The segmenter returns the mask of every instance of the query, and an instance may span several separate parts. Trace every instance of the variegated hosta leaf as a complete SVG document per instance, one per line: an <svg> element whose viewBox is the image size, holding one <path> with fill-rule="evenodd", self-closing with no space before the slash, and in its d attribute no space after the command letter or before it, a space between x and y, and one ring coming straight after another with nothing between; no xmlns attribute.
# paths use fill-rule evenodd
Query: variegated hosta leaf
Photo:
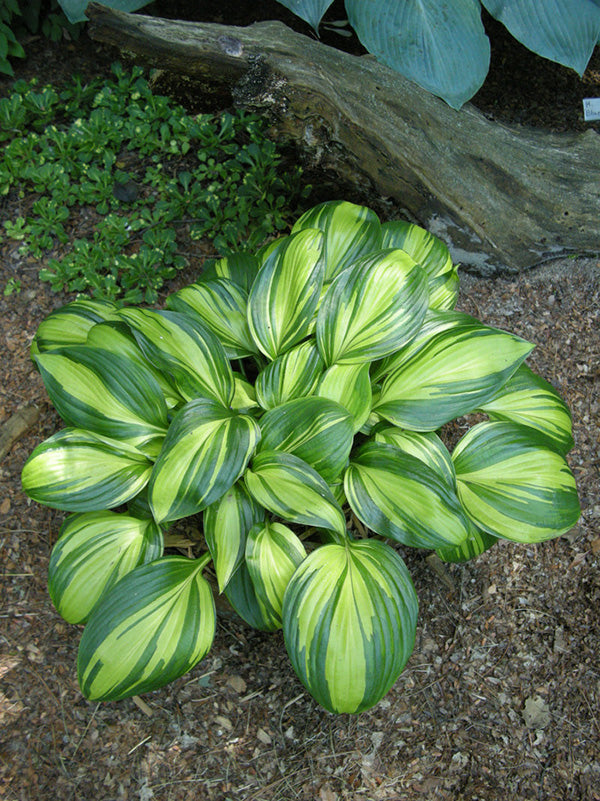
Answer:
<svg viewBox="0 0 600 801"><path fill-rule="evenodd" d="M162 440L168 427L167 408L161 389L149 371L120 353L83 345L77 345L40 353L35 358L52 403L67 425L85 429L98 434L125 441L139 448L152 440Z"/></svg>
<svg viewBox="0 0 600 801"><path fill-rule="evenodd" d="M353 443L353 422L349 412L336 402L323 397L314 396L292 400L266 412L260 420L261 436L260 451L283 451L295 455L311 466L328 483L332 482L338 477L345 466Z"/></svg>
<svg viewBox="0 0 600 801"><path fill-rule="evenodd" d="M203 517L203 528L205 540L212 556L220 592L226 588L234 572L238 569L244 558L247 534L254 525L264 520L265 512L246 491L242 483L238 482L216 501L211 504L205 509Z"/></svg>
<svg viewBox="0 0 600 801"><path fill-rule="evenodd" d="M325 236L322 259L325 265L324 281L329 282L344 269L362 257L368 255L384 246L381 243L381 225L376 214L369 208L344 201L328 201L318 205L303 214L294 225L292 233L309 228L322 230Z"/></svg>
<svg viewBox="0 0 600 801"><path fill-rule="evenodd" d="M235 611L247 624L256 629L264 631L273 631L280 628L280 624L268 616L263 605L259 603L254 586L248 568L244 559L232 576L224 591L225 596Z"/></svg>
<svg viewBox="0 0 600 801"><path fill-rule="evenodd" d="M92 326L100 322L119 319L117 305L109 301L86 299L78 299L51 313L40 323L31 346L31 354L32 358L39 353L60 347L85 343L88 333Z"/></svg>
<svg viewBox="0 0 600 801"><path fill-rule="evenodd" d="M409 546L421 548L436 548L448 545L458 545L468 537L469 523L464 514L452 487L435 471L419 459L391 445L368 442L354 454L344 478L345 493L351 508L359 519L369 528L381 536L388 537Z"/></svg>
<svg viewBox="0 0 600 801"><path fill-rule="evenodd" d="M265 617L279 628L281 624L283 597L288 583L299 564L306 558L306 552L301 541L293 531L281 523L264 521L265 523L254 526L249 533L246 545L246 562L259 604L263 607Z"/></svg>
<svg viewBox="0 0 600 801"><path fill-rule="evenodd" d="M571 414L567 406L552 385L536 374L528 366L523 364L495 396L480 407L492 420L504 420L528 426L547 436L550 445L564 455L573 447Z"/></svg>
<svg viewBox="0 0 600 801"><path fill-rule="evenodd" d="M519 542L537 542L561 535L573 527L579 518L580 510L575 480L564 457L551 448L546 437L530 428L510 422L484 422L475 426L460 440L453 453L459 497L468 514L478 527L496 536Z"/></svg>
<svg viewBox="0 0 600 801"><path fill-rule="evenodd" d="M220 259L214 262L209 268L204 270L200 277L199 281L211 281L215 279L225 279L231 281L241 288L244 292L249 293L251 287L259 270L260 264L258 258L253 254L245 252L236 252Z"/></svg>
<svg viewBox="0 0 600 801"><path fill-rule="evenodd" d="M248 320L251 334L261 352L272 360L292 347L304 338L318 303L323 281L324 267L321 260L323 234L319 231L308 229L288 237L269 254L260 270L250 291L248 305Z"/></svg>
<svg viewBox="0 0 600 801"><path fill-rule="evenodd" d="M374 432L374 441L395 446L404 452L416 457L426 464L437 473L447 485L455 488L456 482L454 467L450 453L438 435L433 432L417 432L401 429L395 426L385 425Z"/></svg>
<svg viewBox="0 0 600 801"><path fill-rule="evenodd" d="M445 562L456 563L466 562L480 555L498 542L498 538L486 532L479 529L473 523L468 537L464 542L457 546L450 546L443 548L436 549L436 553L441 560Z"/></svg>
<svg viewBox="0 0 600 801"><path fill-rule="evenodd" d="M135 497L148 483L152 469L152 462L140 451L124 443L80 429L67 428L58 432L35 448L25 464L22 473L23 490L34 500L56 509L75 512L97 511L118 506Z"/></svg>
<svg viewBox="0 0 600 801"><path fill-rule="evenodd" d="M154 519L148 498L148 487L146 486L134 497L127 502L127 506L128 514L139 519ZM166 532L166 527L163 528Z"/></svg>
<svg viewBox="0 0 600 801"><path fill-rule="evenodd" d="M394 369L383 382L380 397L374 409L381 417L400 427L420 431L433 431L456 417L472 412L495 395L534 347L520 337L477 323L449 328L430 337L426 344L409 345L416 353Z"/></svg>
<svg viewBox="0 0 600 801"><path fill-rule="evenodd" d="M280 405L291 399L312 395L315 389L324 368L324 363L314 341L306 341L292 348L269 363L256 379L255 386L258 402L263 409L270 409Z"/></svg>
<svg viewBox="0 0 600 801"><path fill-rule="evenodd" d="M167 298L167 305L170 309L184 313L196 319L212 331L218 338L222 344L229 359L243 358L258 352L258 348L251 337L247 320L248 293L230 280L221 278L208 281L202 281L185 287Z"/></svg>
<svg viewBox="0 0 600 801"><path fill-rule="evenodd" d="M169 379L167 375L160 370L155 368L144 356L129 326L121 320L104 322L95 324L89 331L86 342L88 346L105 350L122 355L139 366L150 372L162 391L167 407L171 409L183 403L183 397L177 393L173 381Z"/></svg>
<svg viewBox="0 0 600 801"><path fill-rule="evenodd" d="M149 497L154 516L158 522L175 520L197 513L222 496L240 477L253 453L260 438L260 428L253 418L232 412L213 400L206 398L199 398L188 403L178 411L174 417L153 470L149 486Z"/></svg>
<svg viewBox="0 0 600 801"><path fill-rule="evenodd" d="M234 382L234 396L230 405L230 408L240 413L246 413L252 410L260 411L259 405L257 401L255 388L241 373L233 372Z"/></svg>
<svg viewBox="0 0 600 801"><path fill-rule="evenodd" d="M358 432L368 419L370 414L372 401L372 391L368 363L362 364L332 365L322 376L317 387L315 395L336 401L346 409L352 417L354 434Z"/></svg>
<svg viewBox="0 0 600 801"><path fill-rule="evenodd" d="M460 280L458 275L458 271L455 267L454 269L442 275L436 277L428 280L429 296L429 308L436 310L453 310L456 304L458 297Z"/></svg>
<svg viewBox="0 0 600 801"><path fill-rule="evenodd" d="M90 700L118 700L162 687L192 669L209 652L215 633L215 613L213 597L208 583L201 573L206 559L191 560L180 556L166 556L136 568L121 579L96 605L84 630L79 649L78 662L78 676L82 693Z"/></svg>
<svg viewBox="0 0 600 801"><path fill-rule="evenodd" d="M234 395L234 382L231 368L223 347L216 336L204 326L180 312L151 310L131 307L121 310L121 316L130 325L145 356L155 367L165 371L173 377L177 391L187 400L202 396L214 398L226 406L230 405Z"/></svg>
<svg viewBox="0 0 600 801"><path fill-rule="evenodd" d="M289 582L283 602L283 625L285 642L293 667L303 683L320 704L332 712L358 713L371 707L387 693L402 671L414 647L418 601L409 573L400 556L389 545L373 540L358 540L342 545L325 545L314 551L300 565Z"/></svg>
<svg viewBox="0 0 600 801"><path fill-rule="evenodd" d="M408 345L402 348L396 353L372 365L371 370L371 379L374 384L378 383L387 375L402 367L415 357L417 353L429 345L434 336L450 329L469 329L472 325L481 326L480 322L467 314L453 310L440 310L429 308L417 335Z"/></svg>
<svg viewBox="0 0 600 801"><path fill-rule="evenodd" d="M344 515L323 478L309 465L301 459L289 453L274 451L264 451L256 455L252 462L251 469L245 470L244 481L247 489L257 502L270 511L290 522L327 529L344 536L346 529Z"/></svg>
<svg viewBox="0 0 600 801"><path fill-rule="evenodd" d="M369 362L393 353L409 341L419 330L428 306L428 294L426 277L422 269L402 250L377 252L360 260L339 274L322 298L317 318L316 336L320 351L328 367L335 363L350 364Z"/></svg>
<svg viewBox="0 0 600 801"><path fill-rule="evenodd" d="M69 516L61 528L59 538L52 550L49 566L49 593L56 609L67 622L77 624L85 622L102 594L110 589L121 578L136 567L159 558L163 552L163 536L160 528L150 519L138 519L134 517L109 511L100 511Z"/></svg>
<svg viewBox="0 0 600 801"><path fill-rule="evenodd" d="M399 248L408 253L424 270L430 279L453 270L453 264L448 248L439 238L417 225L404 221L390 221L382 224L382 248Z"/></svg>

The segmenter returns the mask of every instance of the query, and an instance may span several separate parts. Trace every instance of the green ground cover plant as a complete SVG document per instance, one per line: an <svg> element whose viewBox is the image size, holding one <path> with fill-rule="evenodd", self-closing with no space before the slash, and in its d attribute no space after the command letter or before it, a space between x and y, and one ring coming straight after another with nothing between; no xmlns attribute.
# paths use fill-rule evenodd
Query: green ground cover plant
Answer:
<svg viewBox="0 0 600 801"><path fill-rule="evenodd" d="M16 193L23 200L32 195L36 198L24 214L4 223L4 235L21 243L21 253L49 257L39 276L56 291L89 292L93 297L110 300L121 297L128 302L155 302L159 289L187 263L176 233L185 229L193 239L211 238L217 256L245 247L255 250L268 236L286 227L309 188L301 185L299 167L283 167L281 149L266 137L264 121L245 112L193 116L166 97L154 94L139 67L129 71L116 64L112 80L84 85L77 79L63 89L18 80L11 95L0 100L0 138L4 147L0 162L0 194ZM86 236L72 235L72 217L80 218L83 208L92 223Z"/></svg>
<svg viewBox="0 0 600 801"><path fill-rule="evenodd" d="M446 562L467 561L504 539L532 544L566 533L580 517L576 486L565 457L572 445L570 412L553 387L524 363L534 345L455 310L459 276L445 245L425 230L405 222L382 223L370 209L341 201L322 204L301 215L290 233L251 253L235 253L214 263L198 281L170 295L164 310L79 298L45 318L30 350L52 401L67 426L34 449L22 472L23 488L33 500L69 513L49 560L49 591L57 610L69 623L84 624L78 659L79 684L87 699L116 700L159 688L190 670L210 649L217 624L208 570L236 612L250 625L266 631L281 629L293 668L310 693L329 711L356 713L373 706L392 688L414 647L419 602L398 546L434 550ZM201 534L190 558L177 551L177 521L201 514ZM447 423L476 411L486 419L471 426L451 452L439 432Z"/></svg>

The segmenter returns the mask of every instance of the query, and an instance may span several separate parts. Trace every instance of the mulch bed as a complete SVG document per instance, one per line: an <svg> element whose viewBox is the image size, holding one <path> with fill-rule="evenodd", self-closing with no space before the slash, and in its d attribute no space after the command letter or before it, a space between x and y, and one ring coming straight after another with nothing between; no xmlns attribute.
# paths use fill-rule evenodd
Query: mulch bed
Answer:
<svg viewBox="0 0 600 801"><path fill-rule="evenodd" d="M212 653L188 675L143 699L104 704L86 702L77 686L75 665L80 630L63 622L51 606L46 587L48 557L64 515L28 501L19 487L23 463L34 447L61 426L28 355L29 342L45 315L71 298L51 293L36 277L40 264L18 256L18 243L0 242L0 288L13 276L22 282L21 292L0 297L4 377L0 391L0 424L24 407L37 406L38 420L3 458L0 503L0 796L13 800L181 801L191 799L262 801L276 800L458 801L598 801L600 797L600 575L600 470L600 263L590 258L561 259L521 274L492 279L463 274L459 307L483 321L521 335L537 345L529 364L559 390L573 411L575 447L568 457L578 482L583 512L580 523L566 536L533 547L504 542L471 563L438 571L424 553L402 549L421 602L416 648L408 666L388 696L373 709L358 716L333 716L317 706L295 678L280 635L255 632L234 617L221 616ZM42 41L31 43L32 56L22 75L45 66L44 79L77 68L104 71L115 55L85 42L57 47ZM4 199L1 217L12 219L18 199ZM393 216L394 209L375 198L363 198Z"/></svg>

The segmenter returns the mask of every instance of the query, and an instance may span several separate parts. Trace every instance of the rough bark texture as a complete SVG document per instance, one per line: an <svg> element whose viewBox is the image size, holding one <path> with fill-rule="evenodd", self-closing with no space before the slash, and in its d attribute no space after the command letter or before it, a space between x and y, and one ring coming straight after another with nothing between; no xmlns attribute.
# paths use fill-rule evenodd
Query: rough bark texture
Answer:
<svg viewBox="0 0 600 801"><path fill-rule="evenodd" d="M87 10L92 38L124 48L156 67L232 86L236 103L269 114L275 137L294 140L314 163L337 171L341 177L362 185L368 179L380 195L392 197L406 210L407 215L448 242L455 260L487 273L500 269L520 269L532 266L548 257L570 252L598 252L600 240L600 137L592 130L582 134L559 134L502 125L489 120L468 104L459 112L368 56L358 58L291 31L280 22L257 23L246 28L212 24L181 22L116 12L91 2Z"/></svg>

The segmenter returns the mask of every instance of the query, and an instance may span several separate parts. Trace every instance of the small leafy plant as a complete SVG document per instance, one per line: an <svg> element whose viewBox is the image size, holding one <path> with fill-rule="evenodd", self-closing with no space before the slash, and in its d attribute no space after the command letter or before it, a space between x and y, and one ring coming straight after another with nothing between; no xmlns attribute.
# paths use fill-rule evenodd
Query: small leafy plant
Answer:
<svg viewBox="0 0 600 801"><path fill-rule="evenodd" d="M288 226L289 218L308 188L301 188L300 167L283 168L280 149L266 137L264 121L245 112L191 116L165 96L155 95L138 67L129 72L116 63L113 80L84 85L77 80L63 89L17 81L12 95L0 100L0 140L6 140L0 163L0 194L38 195L34 202L16 219L3 222L6 236L22 243L19 251L48 259L39 276L56 291L90 292L96 298L111 300L121 297L128 302L155 302L161 286L187 263L177 231L185 231L192 241L210 236L218 256L230 253L243 241L253 250L269 236ZM90 223L85 236L74 234L72 216L80 217L82 206Z"/></svg>
<svg viewBox="0 0 600 801"><path fill-rule="evenodd" d="M77 661L80 686L88 699L115 700L161 687L191 669L210 649L215 630L215 609L210 583L203 574L211 561L217 587L247 624L266 631L282 628L288 655L299 678L321 705L334 712L361 712L379 701L395 683L414 647L418 597L396 545L435 550L444 561L465 561L503 539L532 544L567 532L580 516L575 482L564 456L572 446L570 412L552 386L524 365L533 345L455 310L458 273L444 244L418 226L403 222L381 223L372 210L341 201L322 204L303 214L291 232L252 254L235 254L220 260L195 283L169 296L166 310L119 306L112 302L80 299L51 314L39 327L31 349L50 397L67 426L34 449L22 472L24 490L36 501L69 513L49 560L49 592L58 612L70 623L85 624ZM202 514L202 531L191 558L176 552L176 521ZM450 421L477 410L488 417L469 429L451 453L437 432Z"/></svg>

